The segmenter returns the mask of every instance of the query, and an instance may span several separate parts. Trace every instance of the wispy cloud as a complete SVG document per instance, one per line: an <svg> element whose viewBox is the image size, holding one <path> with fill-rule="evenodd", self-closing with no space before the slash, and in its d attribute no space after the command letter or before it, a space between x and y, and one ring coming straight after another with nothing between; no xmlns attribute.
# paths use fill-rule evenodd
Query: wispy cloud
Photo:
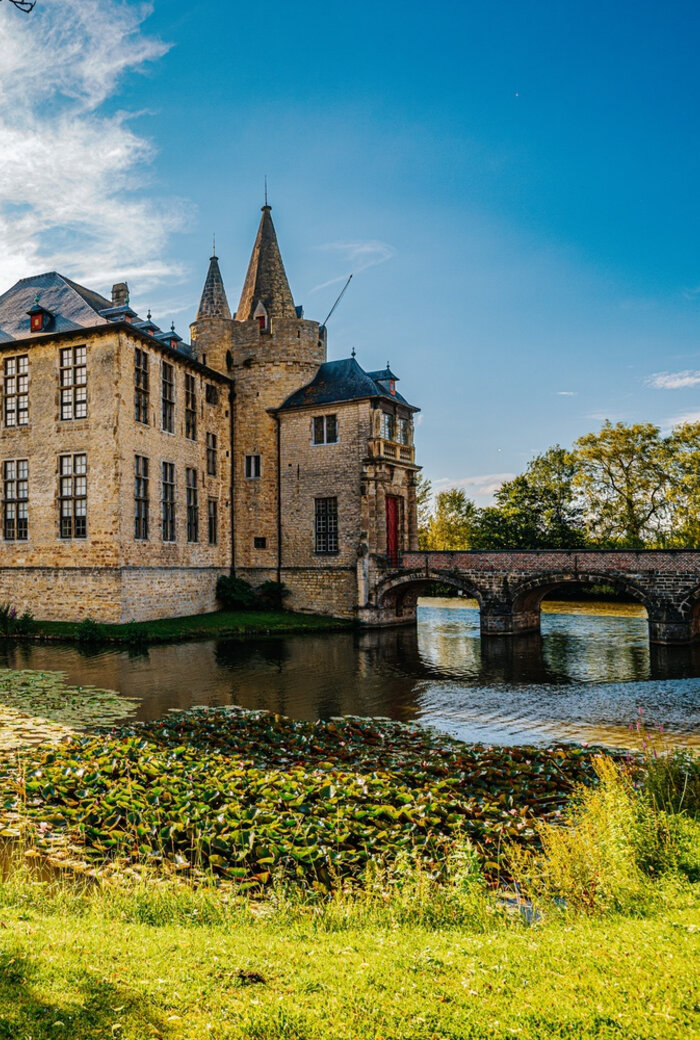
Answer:
<svg viewBox="0 0 700 1040"><path fill-rule="evenodd" d="M313 287L309 293L314 293L335 284L345 281L350 273L354 275L392 259L396 253L394 247L384 242L376 240L327 243L316 248L334 254L333 265L342 264L344 272Z"/></svg>
<svg viewBox="0 0 700 1040"><path fill-rule="evenodd" d="M663 427L667 430L677 426L700 422L700 411L694 411L692 412L683 413L669 418L663 423Z"/></svg>
<svg viewBox="0 0 700 1040"><path fill-rule="evenodd" d="M515 473L502 473L483 474L459 478L440 477L433 482L433 490L437 492L451 488L463 488L468 490L475 496L485 496L491 498L504 482L514 479Z"/></svg>
<svg viewBox="0 0 700 1040"><path fill-rule="evenodd" d="M180 273L161 259L169 233L183 226L188 208L181 200L156 201L144 191L154 150L150 142L130 129L128 113L104 114L101 107L114 95L122 77L165 55L169 46L141 31L149 7L106 0L42 0L29 17L20 17L11 9L2 11L0 22L0 261L0 284L4 288L25 274L54 267L101 288L120 277L138 278L140 291Z"/></svg>
<svg viewBox="0 0 700 1040"><path fill-rule="evenodd" d="M560 391L556 392L556 396L572 397L577 395L577 392L571 391Z"/></svg>
<svg viewBox="0 0 700 1040"><path fill-rule="evenodd" d="M646 385L654 389L682 389L700 386L700 370L685 370L676 372L663 372L652 374L646 381Z"/></svg>

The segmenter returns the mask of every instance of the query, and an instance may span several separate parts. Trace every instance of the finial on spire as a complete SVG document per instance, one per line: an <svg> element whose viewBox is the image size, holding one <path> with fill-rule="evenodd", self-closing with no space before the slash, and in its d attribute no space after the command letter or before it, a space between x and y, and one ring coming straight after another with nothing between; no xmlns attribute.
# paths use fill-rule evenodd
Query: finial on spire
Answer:
<svg viewBox="0 0 700 1040"><path fill-rule="evenodd" d="M149 308L147 312L147 320L150 321L151 321L152 317L152 315L150 307Z"/></svg>
<svg viewBox="0 0 700 1040"><path fill-rule="evenodd" d="M351 357L354 359L356 356L356 351L354 347L354 345L351 351Z"/></svg>
<svg viewBox="0 0 700 1040"><path fill-rule="evenodd" d="M216 250L216 245L215 234L214 232L213 237L212 252L211 259L217 259Z"/></svg>
<svg viewBox="0 0 700 1040"><path fill-rule="evenodd" d="M175 332L174 320L172 321L171 322L171 332Z"/></svg>
<svg viewBox="0 0 700 1040"><path fill-rule="evenodd" d="M389 361L388 360L386 366L389 371L391 367L391 366Z"/></svg>
<svg viewBox="0 0 700 1040"><path fill-rule="evenodd" d="M268 206L268 193L267 174L264 177L264 204L267 209Z"/></svg>

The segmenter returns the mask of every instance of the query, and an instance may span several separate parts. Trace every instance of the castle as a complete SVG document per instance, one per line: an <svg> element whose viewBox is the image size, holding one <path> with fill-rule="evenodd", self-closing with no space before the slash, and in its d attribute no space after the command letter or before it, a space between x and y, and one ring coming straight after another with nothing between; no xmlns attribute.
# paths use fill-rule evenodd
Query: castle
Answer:
<svg viewBox="0 0 700 1040"><path fill-rule="evenodd" d="M232 573L256 585L268 579L283 582L291 592L287 605L294 610L370 621L366 583L368 558L395 562L402 551L417 548L416 483L412 406L399 394L391 368L366 373L353 357L328 363L326 327L305 318L292 297L268 204L264 206L238 309L231 315L217 257L212 255L189 343L132 310L126 282L114 285L111 300L55 272L22 279L0 297L2 537L0 541L0 600L45 620L138 621L213 611L217 577Z"/></svg>

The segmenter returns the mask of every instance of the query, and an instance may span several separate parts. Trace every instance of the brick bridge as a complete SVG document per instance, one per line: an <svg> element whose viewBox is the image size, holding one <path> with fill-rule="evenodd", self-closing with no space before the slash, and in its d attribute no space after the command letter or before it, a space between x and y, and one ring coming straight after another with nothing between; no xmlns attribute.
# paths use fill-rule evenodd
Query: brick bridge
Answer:
<svg viewBox="0 0 700 1040"><path fill-rule="evenodd" d="M568 584L607 584L642 604L648 613L650 642L661 644L683 644L700 637L700 550L487 550L456 552L404 552L396 565L378 554L358 558L359 619L369 625L389 625L414 621L417 599L435 581L452 586L479 601L482 636L509 635L539 631L541 600L548 594Z"/></svg>

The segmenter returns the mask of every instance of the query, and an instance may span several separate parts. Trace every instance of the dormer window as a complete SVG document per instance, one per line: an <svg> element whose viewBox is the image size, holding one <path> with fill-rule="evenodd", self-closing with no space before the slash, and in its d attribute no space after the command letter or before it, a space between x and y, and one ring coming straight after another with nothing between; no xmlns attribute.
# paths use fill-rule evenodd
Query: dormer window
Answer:
<svg viewBox="0 0 700 1040"><path fill-rule="evenodd" d="M54 319L53 314L44 308L39 303L39 297L37 294L34 304L31 309L27 312L30 318L30 331L33 333L47 331L52 327Z"/></svg>
<svg viewBox="0 0 700 1040"><path fill-rule="evenodd" d="M253 316L258 322L261 333L267 331L268 327L268 316L266 308L260 300L257 305Z"/></svg>
<svg viewBox="0 0 700 1040"><path fill-rule="evenodd" d="M389 390L391 395L395 397L396 391L396 382L394 379L390 379L389 382Z"/></svg>

